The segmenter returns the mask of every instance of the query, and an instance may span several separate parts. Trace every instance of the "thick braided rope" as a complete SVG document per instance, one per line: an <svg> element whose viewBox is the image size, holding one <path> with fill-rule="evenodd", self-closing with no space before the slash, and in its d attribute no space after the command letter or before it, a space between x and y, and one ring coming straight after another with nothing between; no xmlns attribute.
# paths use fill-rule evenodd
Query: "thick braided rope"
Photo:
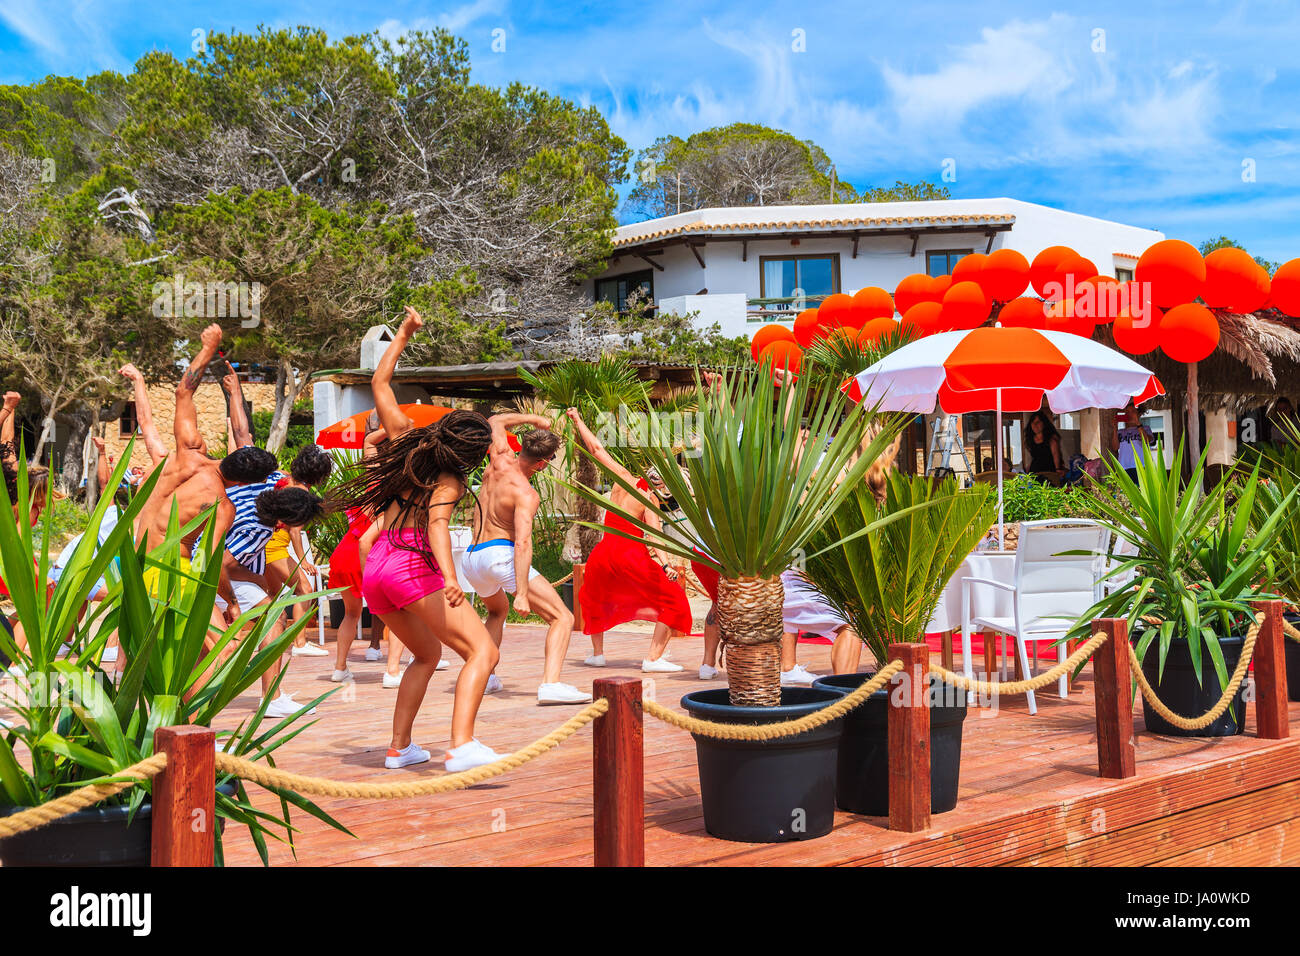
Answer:
<svg viewBox="0 0 1300 956"><path fill-rule="evenodd" d="M1290 640L1300 643L1300 631L1283 618L1282 626L1284 633Z"/></svg>
<svg viewBox="0 0 1300 956"><path fill-rule="evenodd" d="M990 682L969 678L935 664L930 665L930 672L946 682L964 690L977 692L982 695L1007 695L1012 696L1038 690L1049 685L1061 677L1072 672L1092 655L1108 638L1108 634L1098 631L1063 662L1059 663L1047 671L1032 678L1011 682Z"/></svg>
<svg viewBox="0 0 1300 956"><path fill-rule="evenodd" d="M1228 681L1221 698L1211 710L1197 718L1187 718L1173 712L1160 700L1146 678L1132 645L1127 645L1134 674L1143 696L1157 713L1171 724L1180 729L1191 731L1203 729L1219 718L1226 710L1235 696L1252 659L1254 647L1265 616L1261 613L1256 615L1255 623L1249 628L1238 664Z"/></svg>
<svg viewBox="0 0 1300 956"><path fill-rule="evenodd" d="M555 589L570 581L573 577L573 573L572 571L563 577L555 581L550 583Z"/></svg>
<svg viewBox="0 0 1300 956"><path fill-rule="evenodd" d="M423 781L395 783L342 782L284 771L221 752L216 753L217 772L234 775L261 785L291 789L299 794L367 799L400 799L444 793L467 788L517 768L556 747L609 709L609 699L601 697L550 733L529 745L492 763L476 768Z"/></svg>
<svg viewBox="0 0 1300 956"><path fill-rule="evenodd" d="M9 837L44 826L66 816L92 806L107 798L144 782L162 772L166 765L167 757L165 753L157 753L113 775L122 779L111 783L95 784L84 787L58 798L0 819L0 838Z"/></svg>
<svg viewBox="0 0 1300 956"><path fill-rule="evenodd" d="M881 669L874 677L849 694L830 705L804 717L784 722L757 725L716 723L677 713L654 701L647 699L642 702L644 712L664 722L694 734L719 739L761 741L796 735L825 725L843 716L885 685L892 677L903 669L903 662L895 659Z"/></svg>

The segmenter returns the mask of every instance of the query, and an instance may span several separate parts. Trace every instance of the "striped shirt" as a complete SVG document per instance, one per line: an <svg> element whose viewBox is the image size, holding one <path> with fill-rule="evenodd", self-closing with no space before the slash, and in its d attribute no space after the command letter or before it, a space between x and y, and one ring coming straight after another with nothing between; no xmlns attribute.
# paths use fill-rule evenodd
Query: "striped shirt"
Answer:
<svg viewBox="0 0 1300 956"><path fill-rule="evenodd" d="M234 486L226 489L227 496L235 508L236 514L226 538L226 549L244 568L255 574L263 574L265 569L265 548L275 529L262 523L256 514L256 500L262 492L274 489L278 481L285 477L284 473L276 471L260 482Z"/></svg>

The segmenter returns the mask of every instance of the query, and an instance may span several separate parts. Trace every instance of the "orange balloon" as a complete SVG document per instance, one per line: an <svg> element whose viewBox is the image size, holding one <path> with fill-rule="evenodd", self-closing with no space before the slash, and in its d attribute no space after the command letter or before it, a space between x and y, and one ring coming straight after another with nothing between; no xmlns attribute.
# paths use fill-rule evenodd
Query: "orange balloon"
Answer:
<svg viewBox="0 0 1300 956"><path fill-rule="evenodd" d="M785 327L777 324L769 324L761 328L755 333L751 342L751 355L757 362L760 354L766 346L773 342L782 340L796 342L794 333Z"/></svg>
<svg viewBox="0 0 1300 956"><path fill-rule="evenodd" d="M765 347L760 354L760 363L766 361L771 363L772 370L785 369L796 375L800 369L803 352L796 343L783 340L778 340Z"/></svg>
<svg viewBox="0 0 1300 956"><path fill-rule="evenodd" d="M1189 363L1201 361L1213 353L1219 341L1220 330L1218 321L1209 309L1198 303L1183 303L1166 312L1160 325L1159 334L1160 347L1168 357L1178 362Z"/></svg>
<svg viewBox="0 0 1300 956"><path fill-rule="evenodd" d="M1156 243L1143 252L1136 265L1134 277L1137 282L1149 287L1153 303L1162 308L1191 302L1202 293L1206 279L1205 261L1195 247L1184 241L1167 239Z"/></svg>
<svg viewBox="0 0 1300 956"><path fill-rule="evenodd" d="M948 330L949 326L945 323L944 308L941 302L927 301L918 303L910 308L902 317L901 325L913 339Z"/></svg>
<svg viewBox="0 0 1300 956"><path fill-rule="evenodd" d="M824 299L818 308L818 322L824 329L831 330L836 328L847 327L857 328L861 323L854 323L854 301L852 297L844 293L835 293Z"/></svg>
<svg viewBox="0 0 1300 956"><path fill-rule="evenodd" d="M1077 314L1091 318L1098 324L1107 324L1113 321L1122 306L1123 285L1116 279L1108 276L1095 275L1084 280L1075 286L1075 310Z"/></svg>
<svg viewBox="0 0 1300 956"><path fill-rule="evenodd" d="M944 296L953 283L953 277L948 274L930 278L927 296L923 301L928 301L941 302Z"/></svg>
<svg viewBox="0 0 1300 956"><path fill-rule="evenodd" d="M969 281L981 286L983 282L982 276L989 256L978 253L969 253L961 258L953 267L952 274L952 283Z"/></svg>
<svg viewBox="0 0 1300 956"><path fill-rule="evenodd" d="M1094 334L1096 324L1093 319L1079 311L1077 301L1072 298L1048 303L1044 313L1045 323L1044 328L1050 331L1065 332L1089 338Z"/></svg>
<svg viewBox="0 0 1300 956"><path fill-rule="evenodd" d="M895 310L894 301L884 289L878 287L870 286L859 290L852 297L859 315L864 319L858 326L864 327L867 322L879 318L892 318Z"/></svg>
<svg viewBox="0 0 1300 956"><path fill-rule="evenodd" d="M1030 272L1030 264L1021 253L1012 249L999 249L988 256L982 266L980 284L990 299L1003 302L1009 302L1022 294L1028 285Z"/></svg>
<svg viewBox="0 0 1300 956"><path fill-rule="evenodd" d="M1060 293L1052 298L1074 298L1077 294L1077 288L1085 279L1098 274L1098 270L1092 261L1080 255L1073 255L1064 258L1058 262L1054 278L1055 282L1060 285Z"/></svg>
<svg viewBox="0 0 1300 956"><path fill-rule="evenodd" d="M818 309L807 309L799 313L793 324L793 336L799 346L807 348L818 334L819 326Z"/></svg>
<svg viewBox="0 0 1300 956"><path fill-rule="evenodd" d="M1117 346L1124 351L1134 355L1145 355L1155 350L1161 344L1160 328L1162 316L1159 309L1148 303L1144 311L1140 306L1135 314L1123 309L1116 315L1112 327L1112 333Z"/></svg>
<svg viewBox="0 0 1300 956"><path fill-rule="evenodd" d="M1040 296L1047 297L1046 286L1056 280L1056 267L1064 258L1077 256L1076 252L1068 246L1057 245L1047 247L1035 256L1030 267L1029 275L1031 283Z"/></svg>
<svg viewBox="0 0 1300 956"><path fill-rule="evenodd" d="M923 301L928 301L931 284L931 279L928 275L921 273L915 273L907 276L899 282L895 290L894 298L896 309L900 315L904 314L914 305Z"/></svg>
<svg viewBox="0 0 1300 956"><path fill-rule="evenodd" d="M1244 250L1226 247L1213 251L1205 256L1206 280L1201 296L1207 306L1226 309L1239 313L1250 313L1262 308L1269 295L1269 280L1267 272Z"/></svg>
<svg viewBox="0 0 1300 956"><path fill-rule="evenodd" d="M1022 297L1012 299L1003 306L997 317L999 322L1005 327L1021 327L1041 329L1046 327L1045 309L1048 305L1043 301L1033 297Z"/></svg>
<svg viewBox="0 0 1300 956"><path fill-rule="evenodd" d="M959 329L974 329L983 323L990 313L991 303L979 285L973 281L955 281L943 296L943 319L951 327Z"/></svg>
<svg viewBox="0 0 1300 956"><path fill-rule="evenodd" d="M865 346L872 346L887 336L891 335L900 327L900 323L896 321L891 317L880 316L872 319L865 323L859 332L857 338L859 344Z"/></svg>
<svg viewBox="0 0 1300 956"><path fill-rule="evenodd" d="M1285 314L1294 317L1300 317L1300 258L1289 261L1280 266L1272 277L1270 298L1273 306Z"/></svg>

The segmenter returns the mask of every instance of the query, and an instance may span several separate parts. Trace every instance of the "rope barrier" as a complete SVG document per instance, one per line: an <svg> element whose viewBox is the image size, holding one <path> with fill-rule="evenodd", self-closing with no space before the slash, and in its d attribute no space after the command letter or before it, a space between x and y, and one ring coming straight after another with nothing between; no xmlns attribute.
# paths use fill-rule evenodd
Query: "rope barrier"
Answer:
<svg viewBox="0 0 1300 956"><path fill-rule="evenodd" d="M107 798L148 780L162 772L166 765L167 757L166 753L158 753L126 768L113 776L124 778L115 782L89 785L43 804L0 818L0 838L6 838L44 826L66 816L92 806Z"/></svg>
<svg viewBox="0 0 1300 956"><path fill-rule="evenodd" d="M422 781L391 783L342 782L284 771L222 752L216 753L216 766L219 773L230 774L261 785L287 788L304 795L344 797L363 799L400 799L444 793L467 788L515 769L556 747L610 708L608 699L600 698L550 733L525 747L490 764L472 769Z"/></svg>
<svg viewBox="0 0 1300 956"><path fill-rule="evenodd" d="M1224 713L1237 693L1252 658L1255 643L1265 616L1260 612L1247 633L1240 659L1220 699L1211 710L1197 718L1187 718L1172 711L1160 700L1143 673L1141 664L1131 644L1127 645L1133 672L1144 697L1156 712L1171 724L1183 730L1194 731L1207 727Z"/></svg>
<svg viewBox="0 0 1300 956"><path fill-rule="evenodd" d="M1283 618L1282 626L1285 635L1291 640L1300 644L1300 631Z"/></svg>
<svg viewBox="0 0 1300 956"><path fill-rule="evenodd" d="M663 722L694 734L719 739L761 741L795 735L827 724L841 717L859 705L904 668L901 660L894 660L881 669L873 678L829 706L804 717L788 721L760 725L726 724L703 720L675 712L652 700L643 700L643 711Z"/></svg>
<svg viewBox="0 0 1300 956"><path fill-rule="evenodd" d="M573 577L573 573L571 570L568 574L554 582L550 582L552 587L557 588L561 587L564 584L569 582Z"/></svg>
<svg viewBox="0 0 1300 956"><path fill-rule="evenodd" d="M930 664L929 671L946 682L964 690L992 696L1002 694L1013 696L1039 690L1074 670L1091 656L1107 639L1108 635L1099 631L1064 661L1059 663L1047 671L1032 678L1011 682L988 682L966 677L935 664Z"/></svg>

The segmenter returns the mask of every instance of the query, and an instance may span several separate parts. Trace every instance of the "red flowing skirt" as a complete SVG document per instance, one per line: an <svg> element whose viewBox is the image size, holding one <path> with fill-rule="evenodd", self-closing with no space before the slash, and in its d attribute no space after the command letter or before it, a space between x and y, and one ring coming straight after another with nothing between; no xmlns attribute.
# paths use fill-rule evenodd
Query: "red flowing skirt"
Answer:
<svg viewBox="0 0 1300 956"><path fill-rule="evenodd" d="M591 553L587 563L579 596L585 634L601 633L631 621L661 622L672 629L689 633L693 623L691 610L683 587L669 579L662 567L655 562L644 545L607 532Z"/></svg>

